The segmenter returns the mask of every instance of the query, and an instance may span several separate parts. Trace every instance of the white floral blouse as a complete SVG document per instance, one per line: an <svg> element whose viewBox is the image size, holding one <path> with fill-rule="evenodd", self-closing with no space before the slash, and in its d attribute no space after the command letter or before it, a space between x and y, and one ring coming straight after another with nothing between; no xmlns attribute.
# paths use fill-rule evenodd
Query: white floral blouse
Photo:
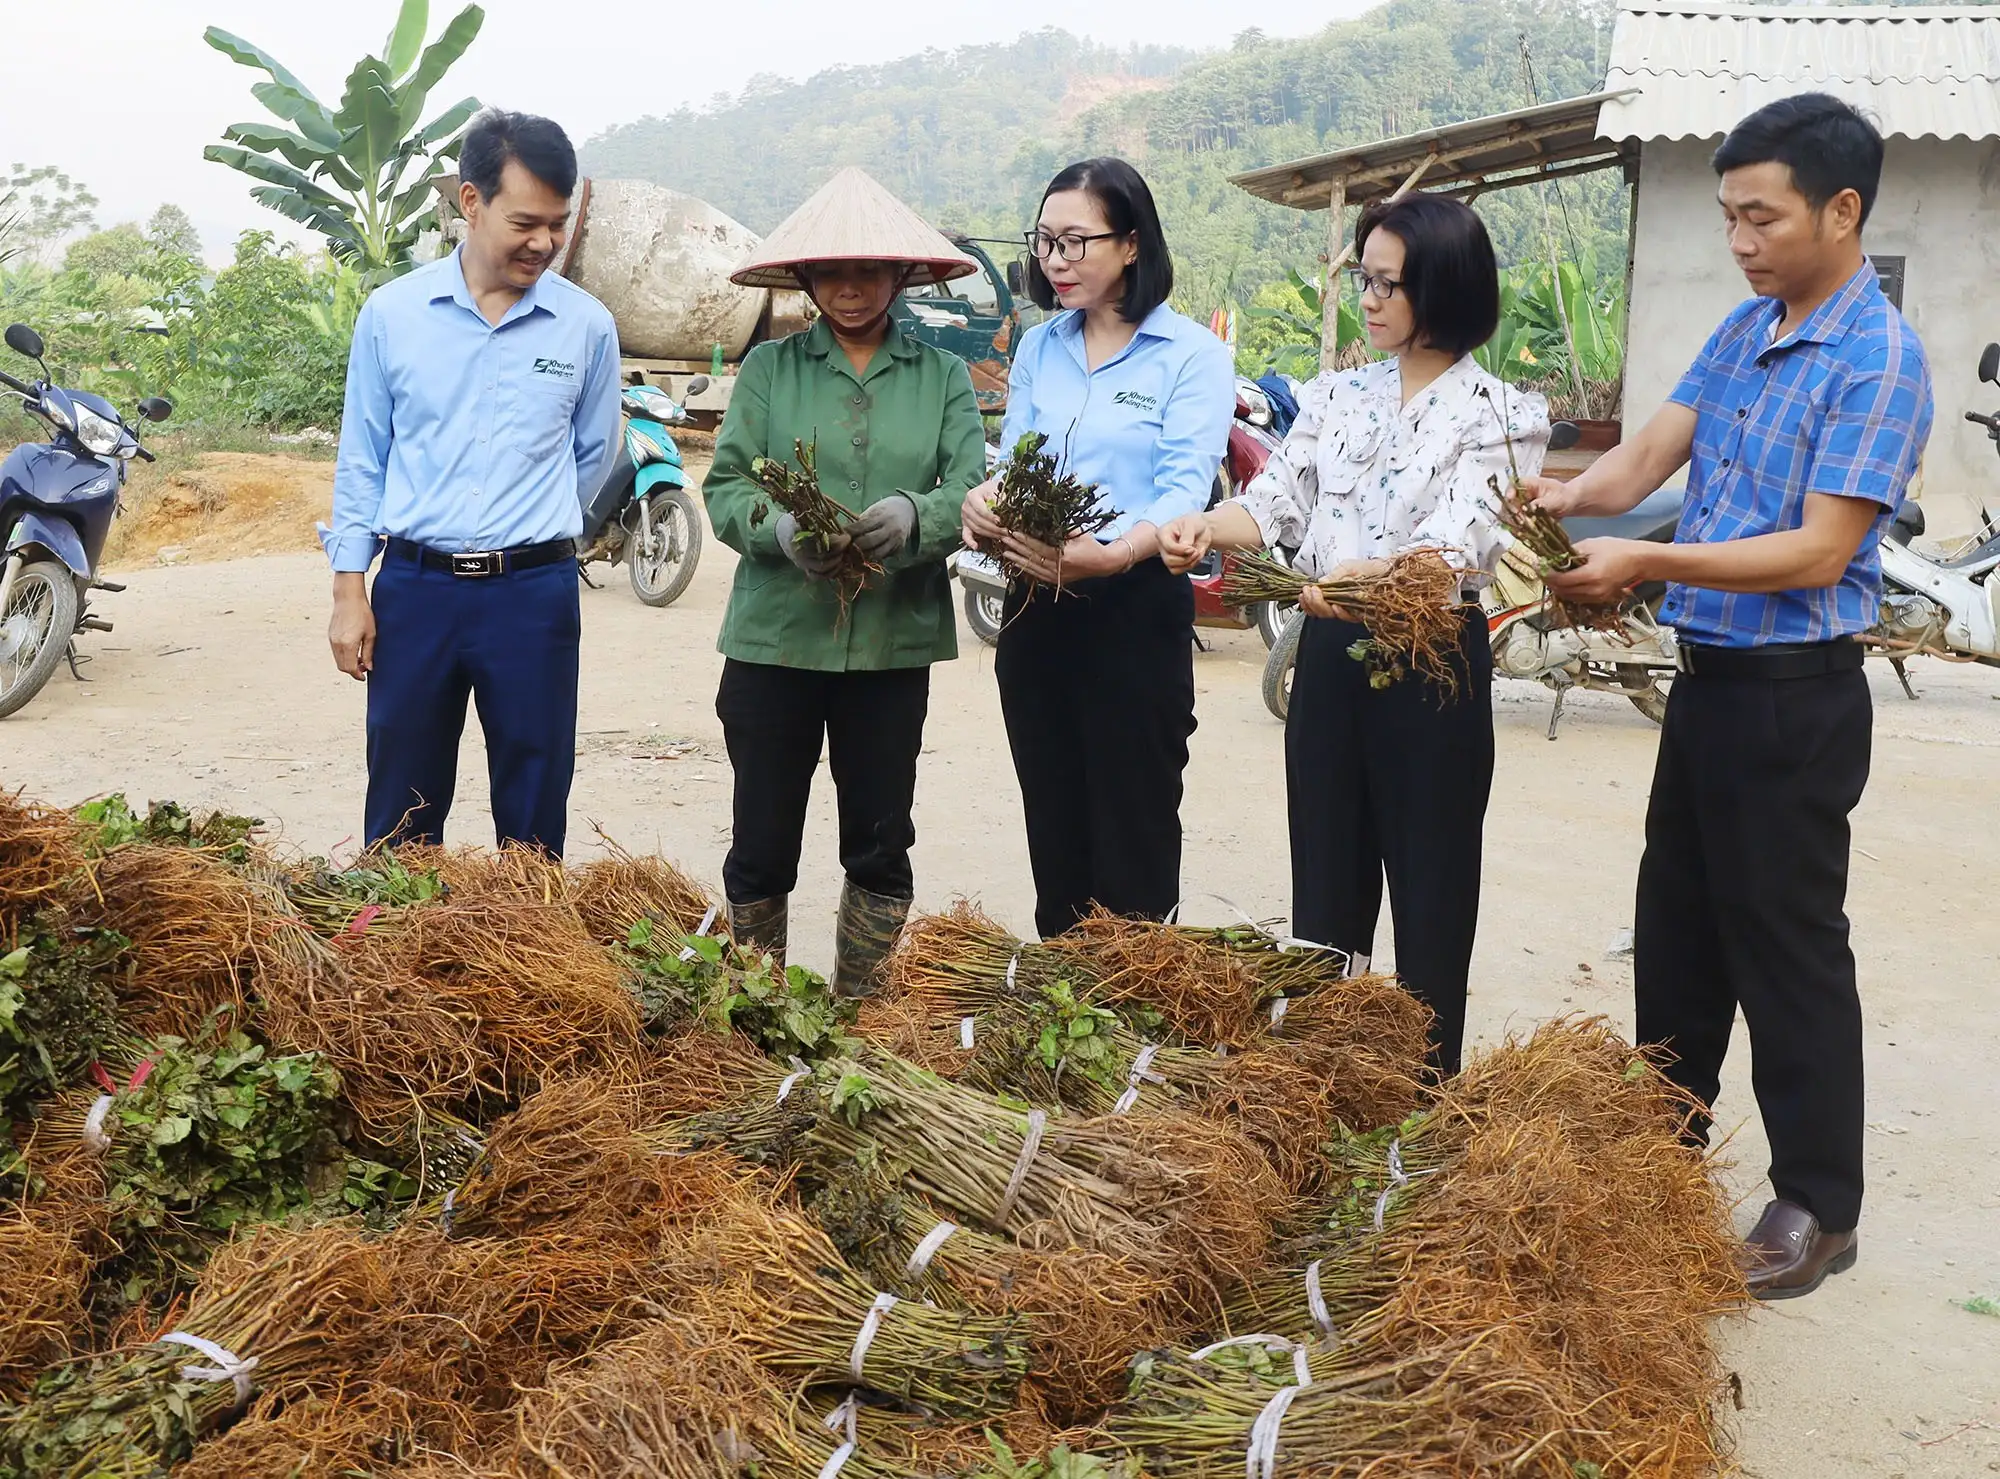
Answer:
<svg viewBox="0 0 2000 1479"><path fill-rule="evenodd" d="M1267 544L1297 549L1294 565L1316 578L1344 561L1387 557L1418 548L1435 548L1466 574L1468 589L1485 584L1507 545L1490 479L1506 488L1511 465L1522 479L1539 473L1550 434L1545 397L1504 385L1466 356L1402 406L1399 365L1393 357L1354 370L1322 373L1302 393L1299 413L1281 448L1236 500L1254 517Z"/></svg>

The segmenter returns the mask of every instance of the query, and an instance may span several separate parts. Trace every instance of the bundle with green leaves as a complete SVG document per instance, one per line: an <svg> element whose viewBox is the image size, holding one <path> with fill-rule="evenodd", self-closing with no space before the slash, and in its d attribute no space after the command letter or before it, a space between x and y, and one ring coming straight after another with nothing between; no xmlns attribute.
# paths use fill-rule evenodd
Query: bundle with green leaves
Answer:
<svg viewBox="0 0 2000 1479"><path fill-rule="evenodd" d="M119 1020L115 986L129 941L113 932L72 925L51 914L26 926L15 949L0 954L0 1110L17 1119L34 1101L51 1097L75 1083L90 1065L125 1046L129 1039Z"/></svg>
<svg viewBox="0 0 2000 1479"><path fill-rule="evenodd" d="M114 793L76 808L75 817L83 826L85 848L95 856L138 842L183 846L215 854L233 865L248 862L253 834L265 824L261 818L232 815L218 810L199 817L172 800L151 802L144 816L135 812L124 793Z"/></svg>
<svg viewBox="0 0 2000 1479"><path fill-rule="evenodd" d="M317 1193L344 1212L347 1160L332 1127L339 1096L339 1077L315 1054L274 1056L239 1030L219 1027L197 1043L169 1037L150 1042L138 1068L97 1119L102 1140L106 1197L114 1231L127 1239L157 1233L226 1232L244 1221L279 1221L312 1208Z"/></svg>
<svg viewBox="0 0 2000 1479"><path fill-rule="evenodd" d="M1000 472L998 487L991 509L996 520L1006 529L1058 550L1071 539L1098 533L1116 519L1116 510L1101 500L1098 486L1082 484L1070 471L1059 469L1058 458L1046 451L1048 436L1029 431L1016 442ZM1001 560L1016 579L1025 574L1002 545L982 544L982 552Z"/></svg>
<svg viewBox="0 0 2000 1479"><path fill-rule="evenodd" d="M283 880L284 893L298 913L324 935L359 934L376 927L392 925L403 911L446 897L449 891L436 869L410 869L392 850L367 854L352 867L338 870L325 860L315 858Z"/></svg>
<svg viewBox="0 0 2000 1479"><path fill-rule="evenodd" d="M643 918L629 928L621 955L648 1030L665 1035L698 1026L715 1031L740 1033L762 1051L781 1060L817 1058L840 1048L843 1028L853 1020L852 1004L834 994L825 979L803 967L780 965L767 953L738 947L727 939L684 931L665 923Z"/></svg>
<svg viewBox="0 0 2000 1479"><path fill-rule="evenodd" d="M796 527L794 538L821 557L842 542L857 514L823 491L816 475L816 438L811 444L795 440L795 460L789 463L761 456L753 460L749 475L769 499L752 510L751 527L762 524L772 505L793 516ZM850 540L840 547L839 559L828 579L837 593L842 617L871 577L881 572L882 567L869 559Z"/></svg>
<svg viewBox="0 0 2000 1479"><path fill-rule="evenodd" d="M1260 1151L1227 1125L1181 1114L1072 1117L964 1088L881 1051L873 1049L778 1077L775 1068L732 1108L681 1121L666 1133L681 1144L724 1144L748 1156L797 1164L808 1178L825 1179L860 1161L891 1167L905 1186L957 1218L1036 1245L1089 1247L1113 1255L1138 1279L1164 1274L1201 1287L1261 1262L1290 1198Z"/></svg>

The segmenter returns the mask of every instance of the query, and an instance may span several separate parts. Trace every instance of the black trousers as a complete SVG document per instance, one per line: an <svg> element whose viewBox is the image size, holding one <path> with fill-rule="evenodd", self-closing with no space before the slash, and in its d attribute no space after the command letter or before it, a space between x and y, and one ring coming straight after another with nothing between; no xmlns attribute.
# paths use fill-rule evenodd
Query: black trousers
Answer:
<svg viewBox="0 0 2000 1479"><path fill-rule="evenodd" d="M566 841L566 810L575 764L580 636L579 581L572 560L486 578L459 578L393 553L385 555L370 596L379 629L373 667L368 676L366 732L368 782L364 822L367 842L440 842L454 798L460 744L469 698L476 706L487 749L491 807L498 841L527 843L560 857Z"/></svg>
<svg viewBox="0 0 2000 1479"><path fill-rule="evenodd" d="M1348 649L1368 635L1361 625L1329 619L1306 619L1295 664L1286 736L1288 803L1294 891L1293 930L1298 936L1354 953L1372 953L1385 876L1391 905L1398 977L1435 1012L1432 1064L1440 1073L1456 1073L1462 1055L1469 973L1479 909L1483 826L1494 769L1490 647L1482 614L1469 606L1461 630L1457 693L1449 698L1433 683L1407 676L1383 689L1371 688L1366 667Z"/></svg>
<svg viewBox="0 0 2000 1479"><path fill-rule="evenodd" d="M1122 574L1068 584L1059 597L1047 587L1009 594L996 659L996 673L1007 732L1021 790L1036 897L1036 928L1045 939L1067 930L1096 904L1123 915L1161 919L1179 902L1182 835L1179 812L1189 739L1194 730L1193 595L1189 583L1153 558Z"/></svg>
<svg viewBox="0 0 2000 1479"><path fill-rule="evenodd" d="M1638 1039L1667 1047L1676 1057L1670 1076L1712 1107L1738 1006L1751 1038L1753 1084L1772 1150L1770 1178L1777 1196L1808 1208L1831 1233L1857 1226L1863 1190L1862 1024L1845 906L1850 844L1849 815L1863 793L1870 763L1872 700L1861 670L1790 679L1681 675L1673 682L1650 799L1634 923ZM1693 1138L1706 1140L1706 1120L1690 1127Z"/></svg>
<svg viewBox="0 0 2000 1479"><path fill-rule="evenodd" d="M912 897L913 877L909 856L916 837L912 815L917 763L928 709L929 667L853 672L824 672L729 660L725 662L716 704L734 774L733 837L722 871L726 897L736 905L789 895L796 885L811 786L824 744L837 794L840 860L848 880L873 893L900 898Z"/></svg>

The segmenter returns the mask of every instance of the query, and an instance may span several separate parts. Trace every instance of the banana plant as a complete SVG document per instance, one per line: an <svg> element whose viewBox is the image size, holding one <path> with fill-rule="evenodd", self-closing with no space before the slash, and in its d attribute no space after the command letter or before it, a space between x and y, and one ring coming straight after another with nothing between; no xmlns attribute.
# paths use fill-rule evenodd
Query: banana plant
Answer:
<svg viewBox="0 0 2000 1479"><path fill-rule="evenodd" d="M1307 379L1318 372L1326 305L1321 289L1293 268L1287 269L1287 280L1303 309L1254 305L1243 310L1247 316L1268 320L1279 325L1286 341L1275 355L1273 367L1277 372ZM1336 324L1336 357L1343 355L1363 340L1365 331L1356 299L1352 300L1344 289L1335 300Z"/></svg>
<svg viewBox="0 0 2000 1479"><path fill-rule="evenodd" d="M432 183L442 162L456 157L464 128L481 104L469 96L422 123L428 95L464 53L483 25L484 11L475 3L460 11L432 43L424 45L430 15L427 0L405 0L382 54L366 56L351 69L338 107L323 104L299 79L261 48L217 27L207 29L204 40L231 59L268 75L251 94L283 124L239 123L224 130L224 143L207 145L203 156L258 180L252 198L323 235L333 256L363 272L370 285L408 270L418 237L432 208Z"/></svg>

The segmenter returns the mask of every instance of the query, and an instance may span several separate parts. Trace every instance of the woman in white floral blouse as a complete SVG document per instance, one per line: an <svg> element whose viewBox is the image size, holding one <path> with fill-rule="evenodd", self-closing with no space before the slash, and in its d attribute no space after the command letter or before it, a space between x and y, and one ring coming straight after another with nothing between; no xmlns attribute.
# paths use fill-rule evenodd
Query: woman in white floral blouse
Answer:
<svg viewBox="0 0 2000 1479"><path fill-rule="evenodd" d="M1370 208L1357 227L1361 305L1371 345L1386 357L1357 370L1323 372L1307 389L1282 450L1238 498L1170 524L1161 536L1168 565L1185 569L1212 548L1298 547L1297 566L1314 576L1371 571L1405 550L1433 549L1461 572L1465 604L1455 696L1416 676L1373 687L1364 661L1349 652L1369 634L1309 587L1285 738L1296 933L1366 958L1371 954L1386 873L1399 977L1434 1010L1433 1063L1442 1074L1456 1072L1462 1050L1468 977L1479 904L1482 831L1494 764L1490 649L1477 595L1505 547L1489 479L1509 476L1508 441L1522 477L1538 473L1550 430L1544 398L1505 387L1470 357L1498 326L1498 276L1490 239L1475 212L1457 201L1419 194Z"/></svg>

